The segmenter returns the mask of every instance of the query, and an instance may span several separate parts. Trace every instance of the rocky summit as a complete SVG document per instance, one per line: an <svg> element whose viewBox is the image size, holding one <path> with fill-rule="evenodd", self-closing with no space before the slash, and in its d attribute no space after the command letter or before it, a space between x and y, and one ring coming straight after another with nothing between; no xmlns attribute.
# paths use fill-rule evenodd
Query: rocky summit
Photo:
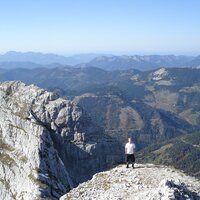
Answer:
<svg viewBox="0 0 200 200"><path fill-rule="evenodd" d="M60 198L60 200L200 200L200 182L194 178L187 176L181 172L167 167L162 166L158 166L151 164L136 164L134 169L130 168L126 168L122 165L105 172L97 173L91 180L81 184L76 188L72 190L67 194Z"/></svg>
<svg viewBox="0 0 200 200"><path fill-rule="evenodd" d="M17 81L0 83L0 196L2 200L23 199L29 200L36 199L49 199L53 200L58 199L80 183L89 179L96 173L107 169L122 160L120 144L104 134L103 130L99 128L87 114L84 110L70 101L61 98L55 93L48 92L33 85L28 86L21 82Z"/></svg>

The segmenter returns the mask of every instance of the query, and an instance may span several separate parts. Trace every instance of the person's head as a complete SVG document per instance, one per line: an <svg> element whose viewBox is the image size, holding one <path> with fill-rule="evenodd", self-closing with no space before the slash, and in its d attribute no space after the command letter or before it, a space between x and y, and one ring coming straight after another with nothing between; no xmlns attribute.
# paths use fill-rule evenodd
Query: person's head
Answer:
<svg viewBox="0 0 200 200"><path fill-rule="evenodd" d="M133 142L132 141L131 137L129 137L128 140L129 143Z"/></svg>

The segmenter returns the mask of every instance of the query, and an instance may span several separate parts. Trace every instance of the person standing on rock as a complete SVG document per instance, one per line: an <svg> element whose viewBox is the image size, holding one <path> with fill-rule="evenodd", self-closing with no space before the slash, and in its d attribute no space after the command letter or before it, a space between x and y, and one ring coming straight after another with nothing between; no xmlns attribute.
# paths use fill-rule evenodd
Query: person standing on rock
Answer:
<svg viewBox="0 0 200 200"><path fill-rule="evenodd" d="M125 150L126 158L127 165L126 168L129 168L129 164L131 163L133 168L134 168L135 158L134 154L136 146L135 145L132 141L132 140L129 136L128 141L125 146Z"/></svg>

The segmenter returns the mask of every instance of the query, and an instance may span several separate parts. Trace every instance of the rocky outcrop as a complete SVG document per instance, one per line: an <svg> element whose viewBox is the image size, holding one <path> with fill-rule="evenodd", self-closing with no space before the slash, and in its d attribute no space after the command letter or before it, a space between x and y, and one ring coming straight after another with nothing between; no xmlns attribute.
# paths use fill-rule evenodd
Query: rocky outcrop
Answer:
<svg viewBox="0 0 200 200"><path fill-rule="evenodd" d="M93 176L92 180L91 180L79 185L78 187L72 190L67 194L60 198L60 200L86 200L90 199L97 200L120 200L118 199L128 200L132 199L137 200L177 200L175 199L187 200L191 199L198 200L200 199L200 182L194 178L187 176L184 174L171 168L169 168L162 166L157 166L150 164L140 165L142 164L136 164L135 169L130 168L128 169L123 166L119 166L109 171L99 173Z"/></svg>
<svg viewBox="0 0 200 200"><path fill-rule="evenodd" d="M83 94L85 95L78 96L74 98L73 102L74 102L82 107L87 110L91 117L95 119L95 121L100 127L104 127L106 134L112 136L110 137L118 139L121 143L122 143L126 142L129 132L136 132L144 127L144 120L143 122L142 117L133 107L126 105L126 103L122 99L114 95L108 95L100 96L92 94Z"/></svg>
<svg viewBox="0 0 200 200"><path fill-rule="evenodd" d="M55 93L51 93L32 85L28 86L18 81L0 83L0 171L0 196L4 199L40 199L44 198L57 199L79 183L89 179L95 173L106 169L121 161L122 157L119 143L104 135L103 131L97 127L82 109L74 104L70 101L60 98Z"/></svg>

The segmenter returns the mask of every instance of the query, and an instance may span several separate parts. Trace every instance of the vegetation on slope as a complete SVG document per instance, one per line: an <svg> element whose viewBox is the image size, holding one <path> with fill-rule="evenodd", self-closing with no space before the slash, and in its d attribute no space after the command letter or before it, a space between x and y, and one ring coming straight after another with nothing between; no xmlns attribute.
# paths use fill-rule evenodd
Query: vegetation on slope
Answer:
<svg viewBox="0 0 200 200"><path fill-rule="evenodd" d="M194 176L200 179L200 132L196 132L198 133L187 134L189 135L180 136L174 139L166 141L166 142L158 144L154 144L138 152L137 158L137 162L147 163L151 162L157 164L169 165L182 170L188 174Z"/></svg>

